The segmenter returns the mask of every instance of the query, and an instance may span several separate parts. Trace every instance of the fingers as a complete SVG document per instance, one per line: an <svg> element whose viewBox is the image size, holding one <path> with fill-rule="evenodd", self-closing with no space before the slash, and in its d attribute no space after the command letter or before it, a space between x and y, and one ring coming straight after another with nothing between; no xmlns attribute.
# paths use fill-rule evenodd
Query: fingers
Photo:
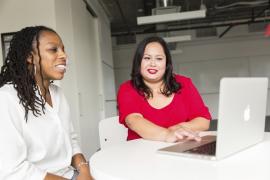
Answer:
<svg viewBox="0 0 270 180"><path fill-rule="evenodd" d="M201 138L197 132L184 128L179 128L181 129L176 130L174 133L176 137L180 140L190 140L201 141Z"/></svg>
<svg viewBox="0 0 270 180"><path fill-rule="evenodd" d="M177 142L186 140L190 140L201 141L201 136L200 138L199 133L188 128L181 126L176 129L172 130L173 129L167 129L169 130L167 135L165 139L166 142Z"/></svg>
<svg viewBox="0 0 270 180"><path fill-rule="evenodd" d="M179 141L178 140L178 139L175 134L174 131L169 130L167 136L166 134L165 142L170 142L171 143Z"/></svg>

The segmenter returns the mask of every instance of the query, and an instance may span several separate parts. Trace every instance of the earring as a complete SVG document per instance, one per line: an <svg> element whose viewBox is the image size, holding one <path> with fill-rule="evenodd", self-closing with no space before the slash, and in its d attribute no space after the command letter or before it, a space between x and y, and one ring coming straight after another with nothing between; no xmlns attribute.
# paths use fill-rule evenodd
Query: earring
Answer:
<svg viewBox="0 0 270 180"><path fill-rule="evenodd" d="M34 75L36 75L36 65L34 65Z"/></svg>

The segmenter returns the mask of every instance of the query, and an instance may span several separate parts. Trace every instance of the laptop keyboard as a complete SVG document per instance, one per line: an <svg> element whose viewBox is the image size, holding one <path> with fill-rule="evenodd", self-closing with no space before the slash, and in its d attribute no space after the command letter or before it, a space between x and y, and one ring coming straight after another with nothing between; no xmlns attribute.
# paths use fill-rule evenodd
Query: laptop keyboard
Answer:
<svg viewBox="0 0 270 180"><path fill-rule="evenodd" d="M210 155L215 155L216 149L216 141L212 141L214 142L211 142L207 144L191 149L190 149L184 152L199 154Z"/></svg>

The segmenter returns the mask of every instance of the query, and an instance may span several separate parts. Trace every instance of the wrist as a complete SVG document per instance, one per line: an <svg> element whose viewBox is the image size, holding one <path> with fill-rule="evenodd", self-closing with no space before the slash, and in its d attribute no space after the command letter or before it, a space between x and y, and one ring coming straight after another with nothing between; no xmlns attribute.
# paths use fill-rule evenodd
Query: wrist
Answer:
<svg viewBox="0 0 270 180"><path fill-rule="evenodd" d="M164 133L163 140L165 142L169 142L170 140L169 141L172 131L174 131L170 129L166 129Z"/></svg>
<svg viewBox="0 0 270 180"><path fill-rule="evenodd" d="M89 170L89 165L88 161L81 161L81 162L77 164L76 169L79 173L84 172L88 172Z"/></svg>

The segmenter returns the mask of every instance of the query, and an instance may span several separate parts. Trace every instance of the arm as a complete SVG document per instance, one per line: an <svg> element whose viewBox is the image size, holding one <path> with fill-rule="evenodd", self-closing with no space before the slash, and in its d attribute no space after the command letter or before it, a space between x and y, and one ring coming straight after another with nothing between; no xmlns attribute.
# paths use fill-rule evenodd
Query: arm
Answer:
<svg viewBox="0 0 270 180"><path fill-rule="evenodd" d="M63 117L64 123L64 125L65 123L67 127L66 127L69 132L69 136L71 141L72 151L72 157L71 164L79 173L79 174L76 179L77 180L91 180L93 179L90 173L90 171L88 163L81 152L82 152L79 145L79 139L77 134L74 129L73 124L70 117L70 108L65 96L64 95L61 91L60 89L57 90L60 90L61 102L61 108L62 112L60 112L66 116Z"/></svg>
<svg viewBox="0 0 270 180"><path fill-rule="evenodd" d="M185 127L191 130L196 131L205 131L209 129L210 121L207 119L202 117L198 117L191 120L192 121L184 122L180 123L173 126L169 127L170 130L175 130L181 127Z"/></svg>
<svg viewBox="0 0 270 180"><path fill-rule="evenodd" d="M22 126L25 121L23 112L20 105L18 104L10 94L6 93L0 92L0 112L1 116L0 137L0 146L1 144L0 153L0 179L14 179L18 180L29 179L38 179L36 180L43 179L46 175L46 171L42 170L27 160L27 153L28 149L24 138L22 135Z"/></svg>
<svg viewBox="0 0 270 180"><path fill-rule="evenodd" d="M141 113L141 108L140 106L141 102L141 98L136 91L130 84L126 83L122 84L124 85L121 85L118 92L117 101L119 109L119 122L123 124L127 127L135 132L143 138L151 140L162 141L166 141L173 142L175 141L175 137L173 133L169 130L165 128L156 125L143 117Z"/></svg>
<svg viewBox="0 0 270 180"><path fill-rule="evenodd" d="M78 170L79 174L77 178L75 179L80 180L93 180L93 177L91 175L89 165L85 159L83 155L84 154L75 154L72 158L72 166L76 169Z"/></svg>
<svg viewBox="0 0 270 180"><path fill-rule="evenodd" d="M193 84L190 78L189 80L185 82L185 86L186 88L184 93L183 91L183 95L185 98L185 103L187 107L188 111L188 117L189 121L180 123L173 126L169 127L169 129L185 128L192 131L203 131L208 130L210 123L211 116L208 109L205 105L202 98L199 93L195 86Z"/></svg>
<svg viewBox="0 0 270 180"><path fill-rule="evenodd" d="M126 124L130 129L134 131L142 137L142 138L150 140L160 141L171 142L175 142L178 140L176 136L175 135L174 130L170 130L166 128L161 127L157 125L156 125L143 117L141 114L137 113L132 113L127 116L125 120Z"/></svg>
<svg viewBox="0 0 270 180"><path fill-rule="evenodd" d="M172 126L167 129L169 129L173 131L175 131L175 135L180 139L194 140L199 141L201 140L201 137L200 137L198 132L201 131L207 130L209 127L210 121L204 118L200 117L196 118L194 118L194 119L188 122L183 122L176 125Z"/></svg>
<svg viewBox="0 0 270 180"><path fill-rule="evenodd" d="M60 176L55 175L50 173L47 173L44 179L45 180L69 180Z"/></svg>
<svg viewBox="0 0 270 180"><path fill-rule="evenodd" d="M70 128L70 134L72 147L73 153L71 165L77 170L78 170L79 174L77 178L75 179L80 180L91 180L93 179L91 175L89 165L85 158L81 152L81 150L78 143L78 137L74 130L74 128L72 123L71 121L69 122Z"/></svg>

